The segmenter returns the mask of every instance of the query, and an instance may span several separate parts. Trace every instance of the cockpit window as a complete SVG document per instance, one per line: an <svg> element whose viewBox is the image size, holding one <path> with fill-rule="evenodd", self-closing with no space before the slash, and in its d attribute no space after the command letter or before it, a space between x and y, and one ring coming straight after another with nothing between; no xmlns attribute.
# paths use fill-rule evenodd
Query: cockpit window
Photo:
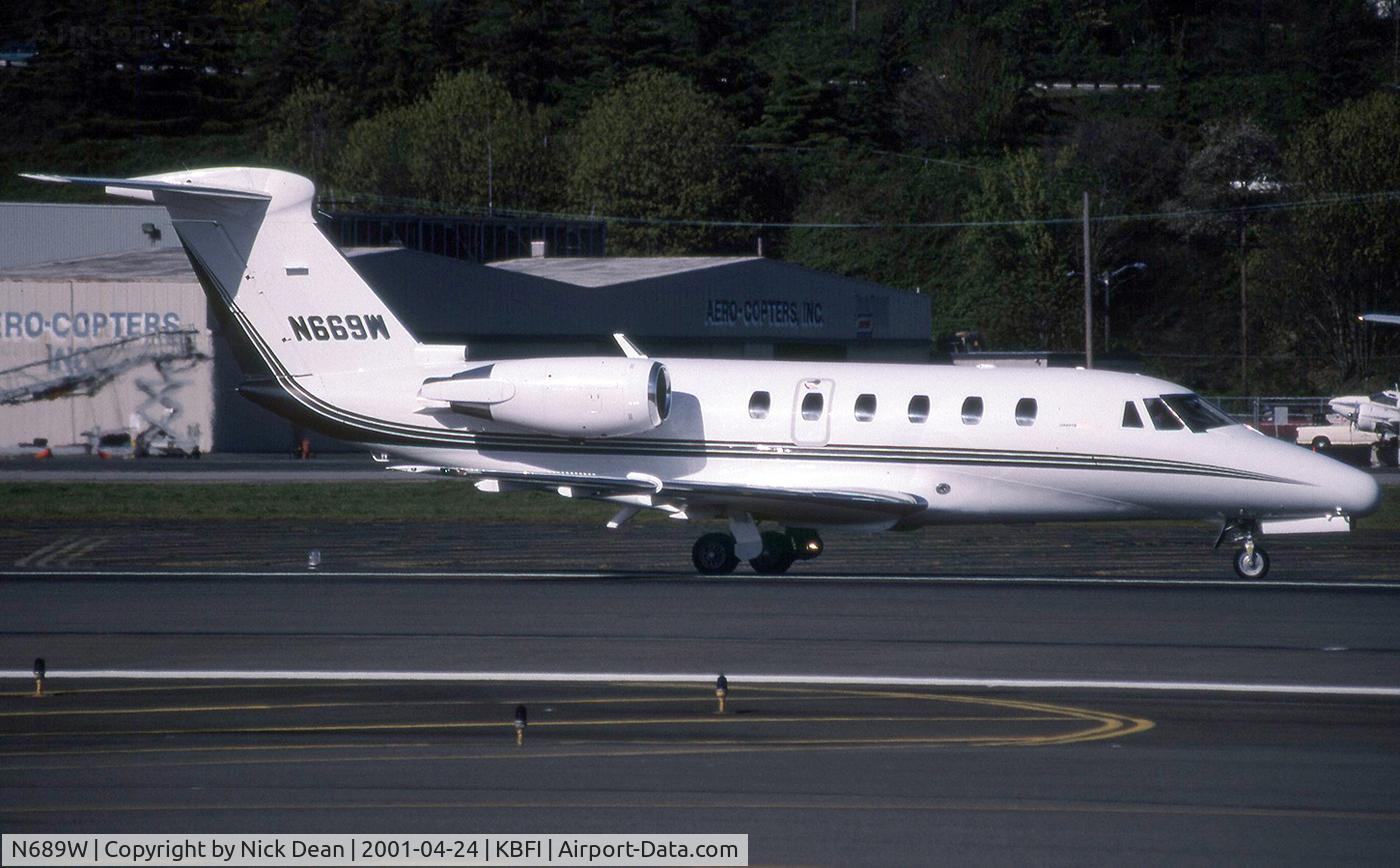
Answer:
<svg viewBox="0 0 1400 868"><path fill-rule="evenodd" d="M1150 419L1157 430L1179 430L1184 427L1182 423L1173 413L1161 398L1145 398L1144 402Z"/></svg>
<svg viewBox="0 0 1400 868"><path fill-rule="evenodd" d="M1374 402L1391 406L1400 406L1400 402L1395 393L1384 392L1380 392L1370 396L1370 400Z"/></svg>
<svg viewBox="0 0 1400 868"><path fill-rule="evenodd" d="M1162 398L1181 421L1193 432L1199 433L1215 428L1238 424L1235 420L1196 394L1187 393L1181 394L1162 395Z"/></svg>
<svg viewBox="0 0 1400 868"><path fill-rule="evenodd" d="M1122 423L1122 427L1140 429L1144 427L1141 417L1134 402L1130 400L1125 402Z"/></svg>

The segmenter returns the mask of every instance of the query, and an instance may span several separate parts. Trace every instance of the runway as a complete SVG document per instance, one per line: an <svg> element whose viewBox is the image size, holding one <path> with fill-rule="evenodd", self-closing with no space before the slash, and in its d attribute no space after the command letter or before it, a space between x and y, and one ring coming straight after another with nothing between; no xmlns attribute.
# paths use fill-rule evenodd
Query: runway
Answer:
<svg viewBox="0 0 1400 868"><path fill-rule="evenodd" d="M42 832L748 833L753 865L1391 864L1400 836L1400 538L1385 530L1269 541L1274 567L1268 582L1238 582L1207 527L1188 524L938 528L915 534L827 534L827 553L781 577L697 577L687 563L697 527L676 521L637 522L613 533L591 525L222 521L152 524L135 515L119 521L33 521L0 526L0 830ZM30 663L47 661L45 697L34 698ZM515 746L514 710L529 710L523 745ZM229 463L231 478L283 471ZM730 680L723 715L713 689L720 672ZM361 471L327 463L317 479Z"/></svg>
<svg viewBox="0 0 1400 868"><path fill-rule="evenodd" d="M1246 588L1159 575L1146 584L1102 584L1092 569L978 581L929 574L703 578L677 571L330 571L233 569L147 572L107 568L15 571L1 577L0 829L22 831L748 832L753 864L1116 864L1129 863L1388 864L1400 839L1400 595L1390 582L1319 581ZM53 673L40 700L25 673L39 655ZM725 714L718 713L713 676L730 675ZM514 745L514 708L529 709L523 746ZM553 531L578 545L583 532Z"/></svg>

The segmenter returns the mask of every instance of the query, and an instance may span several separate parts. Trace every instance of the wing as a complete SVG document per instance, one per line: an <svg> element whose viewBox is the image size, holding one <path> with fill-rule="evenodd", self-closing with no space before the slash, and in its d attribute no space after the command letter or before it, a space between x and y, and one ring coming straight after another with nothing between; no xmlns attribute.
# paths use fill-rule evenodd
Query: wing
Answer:
<svg viewBox="0 0 1400 868"><path fill-rule="evenodd" d="M1381 314L1371 313L1362 315L1358 319L1367 322L1371 322L1379 324L1396 325L1400 325L1400 315Z"/></svg>
<svg viewBox="0 0 1400 868"><path fill-rule="evenodd" d="M635 511L641 508L659 509L677 518L721 517L732 511L789 521L810 521L820 524L855 524L890 523L928 508L927 500L911 493L866 489L784 488L686 480L664 481L648 474L632 473L624 477L520 471L514 472L431 465L395 465L388 469L404 472L425 473L471 479L479 490L490 492L526 490L552 490L567 497L608 501Z"/></svg>

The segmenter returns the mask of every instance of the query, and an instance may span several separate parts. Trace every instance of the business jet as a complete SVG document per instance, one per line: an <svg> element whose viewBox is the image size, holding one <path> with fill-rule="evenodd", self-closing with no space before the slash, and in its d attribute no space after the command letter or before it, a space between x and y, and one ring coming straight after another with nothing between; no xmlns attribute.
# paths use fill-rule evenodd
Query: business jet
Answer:
<svg viewBox="0 0 1400 868"><path fill-rule="evenodd" d="M1242 578L1262 578L1271 564L1259 538L1265 534L1344 531L1379 505L1379 485L1366 473L1248 429L1184 387L1150 377L1092 370L967 368L933 365L650 358L620 334L616 356L474 360L463 346L422 345L320 232L313 218L314 185L288 172L254 168L214 168L126 179L38 175L36 180L105 186L108 193L166 206L187 254L248 375L241 394L300 424L365 446L393 470L461 477L487 493L539 488L616 505L612 529L647 508L676 518L726 520L728 530L703 534L694 544L691 561L700 573L728 573L744 558L758 573L778 573L823 551L823 529L910 530L924 525L1142 519L1208 519L1220 524L1217 542L1239 545L1233 566Z"/></svg>

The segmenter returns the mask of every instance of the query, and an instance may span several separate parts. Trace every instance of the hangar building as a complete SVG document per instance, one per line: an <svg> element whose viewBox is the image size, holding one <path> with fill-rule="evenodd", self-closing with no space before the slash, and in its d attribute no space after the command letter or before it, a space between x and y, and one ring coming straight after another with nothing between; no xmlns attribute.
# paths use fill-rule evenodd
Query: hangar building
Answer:
<svg viewBox="0 0 1400 868"><path fill-rule="evenodd" d="M616 353L610 334L621 331L654 356L928 361L930 314L928 297L758 257L716 257L613 259L598 256L517 258L485 265L400 247L345 250L349 261L383 297L421 341L467 345L467 358ZM163 210L122 206L62 206L65 230L87 238L95 233L75 230L86 220L117 240L76 246L83 256L37 262L7 241L0 255L0 450L43 437L51 444L79 444L102 432L118 431L198 445L201 451L287 451L296 436L289 423L248 402L234 391L242 377L207 305ZM0 205L0 231L21 211L35 206ZM40 232L33 246L52 257L58 244ZM316 449L336 448L331 441L318 441Z"/></svg>

